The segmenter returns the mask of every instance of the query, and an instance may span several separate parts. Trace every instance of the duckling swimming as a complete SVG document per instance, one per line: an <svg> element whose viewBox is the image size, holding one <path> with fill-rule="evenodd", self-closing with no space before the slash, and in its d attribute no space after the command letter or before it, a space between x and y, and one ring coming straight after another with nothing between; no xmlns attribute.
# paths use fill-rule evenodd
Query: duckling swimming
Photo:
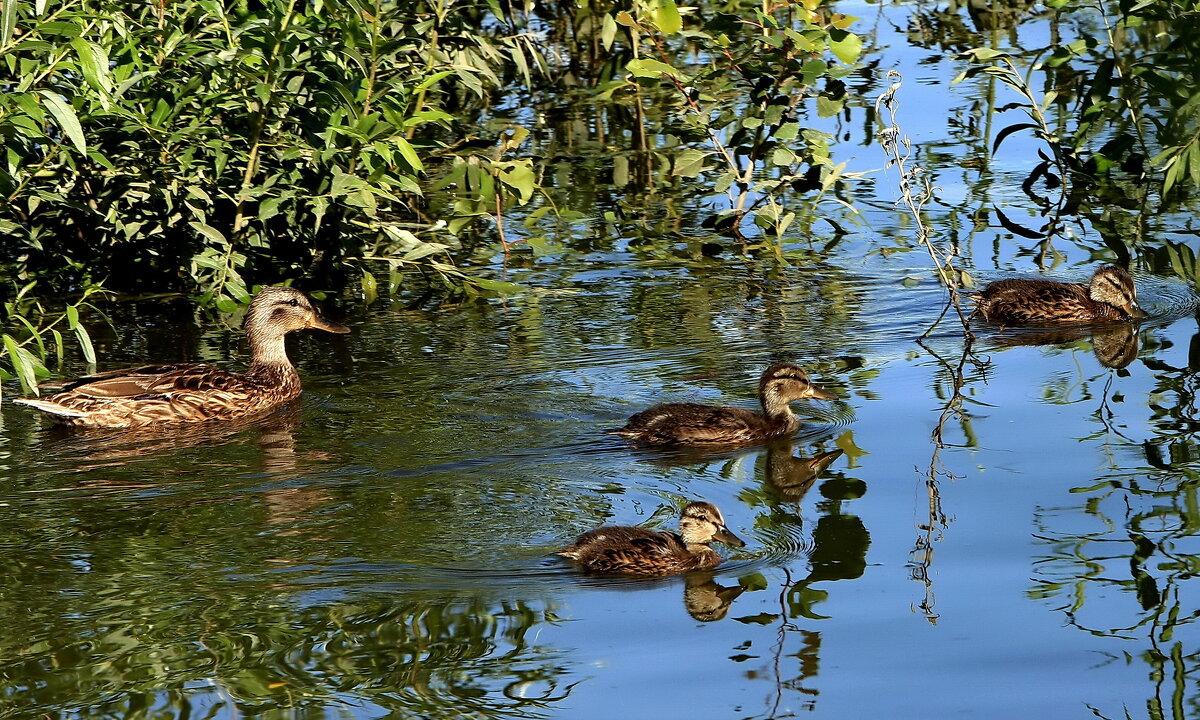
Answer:
<svg viewBox="0 0 1200 720"><path fill-rule="evenodd" d="M1125 321L1144 316L1136 301L1136 290L1132 277L1122 268L1112 265L1105 265L1096 270L1088 285L1037 279L1009 279L991 283L978 293L970 296L976 305L972 315L978 315L986 321L1006 325L1028 325Z"/></svg>
<svg viewBox="0 0 1200 720"><path fill-rule="evenodd" d="M610 526L590 531L582 535L572 544L560 550L558 554L576 561L588 572L651 576L667 575L717 567L724 559L708 545L715 541L742 548L746 543L727 529L723 516L716 506L708 502L691 502L682 510L679 534L632 526Z"/></svg>
<svg viewBox="0 0 1200 720"><path fill-rule="evenodd" d="M691 403L675 403L661 404L631 416L625 426L612 432L646 446L681 445L720 445L729 446L759 443L777 437L795 434L802 422L791 412L790 403L803 398L836 399L834 395L812 384L804 370L794 363L771 364L762 374L759 386L759 397L763 412L762 416L742 408L713 406Z"/></svg>
<svg viewBox="0 0 1200 720"><path fill-rule="evenodd" d="M15 402L33 406L61 425L117 428L239 418L272 408L300 394L300 378L286 355L284 336L290 331L310 328L335 333L349 333L349 329L320 317L308 297L296 289L281 287L264 287L251 301L245 324L251 351L251 364L247 373L234 373L200 363L143 366L86 376L67 383L62 392L45 399L20 399Z"/></svg>

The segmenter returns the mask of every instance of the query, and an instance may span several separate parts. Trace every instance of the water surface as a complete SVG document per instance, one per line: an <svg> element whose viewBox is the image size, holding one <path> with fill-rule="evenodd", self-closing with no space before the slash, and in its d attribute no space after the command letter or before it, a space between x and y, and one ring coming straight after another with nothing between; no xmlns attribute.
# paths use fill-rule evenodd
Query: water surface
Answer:
<svg viewBox="0 0 1200 720"><path fill-rule="evenodd" d="M0 604L10 621L0 636L0 716L105 718L382 717L867 717L1191 717L1197 715L1191 580L1197 560L1196 368L1200 361L1194 294L1181 281L1135 269L1149 321L1055 336L984 329L968 348L952 316L922 339L946 302L904 218L891 208L895 179L880 171L862 193L876 204L853 232L817 260L810 236L787 239L788 261L688 254L665 261L589 222L571 231L584 254L542 257L518 254L500 274L533 289L506 298L455 305L343 298L326 309L355 330L347 337L300 335L289 342L306 387L302 401L262 422L152 434L56 432L21 408L4 403L0 433ZM780 360L798 361L840 400L795 405L808 424L791 442L706 454L636 450L603 431L662 400L716 402L751 407L761 368ZM712 574L652 580L585 577L552 553L584 530L610 523L674 527L678 509L694 498L715 502L746 545ZM103 367L198 358L237 368L247 360L238 330L178 309L148 304L119 310L114 331L96 330ZM946 90L956 61L900 53L913 5L863 9L907 78L908 130L917 144L953 146L944 118L971 106L969 83ZM1040 267L1032 243L987 223L962 237L966 261L982 280L1019 273L1085 280L1097 262L1115 260L1093 233L1059 245ZM944 191L934 216L940 233L959 233L956 211L996 200L1020 212L1021 159L974 175L953 163L968 154L962 147L937 170ZM793 460L839 449L845 452L820 478L806 477ZM857 169L883 168L885 158L863 138ZM1182 219L1150 220L1165 239ZM678 207L696 211L708 200L691 196Z"/></svg>

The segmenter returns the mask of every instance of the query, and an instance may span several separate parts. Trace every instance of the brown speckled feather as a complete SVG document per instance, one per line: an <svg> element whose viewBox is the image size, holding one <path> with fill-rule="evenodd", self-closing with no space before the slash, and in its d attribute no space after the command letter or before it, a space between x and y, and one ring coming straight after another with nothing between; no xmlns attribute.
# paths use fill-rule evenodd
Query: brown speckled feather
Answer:
<svg viewBox="0 0 1200 720"><path fill-rule="evenodd" d="M203 364L147 366L79 378L66 385L62 392L46 400L26 400L25 403L52 414L62 423L102 427L135 427L167 422L173 423L244 416L267 410L298 395L300 391L299 379L292 368L275 368L273 372L260 371L252 375L234 373Z"/></svg>
<svg viewBox="0 0 1200 720"><path fill-rule="evenodd" d="M247 312L246 330L250 341L252 361L247 373L235 373L198 363L145 366L90 375L66 383L58 394L42 399L26 398L15 401L39 409L57 423L70 426L105 427L135 427L171 423L242 418L262 412L296 397L300 391L300 379L285 353L284 337L289 331L310 328L345 334L349 329L321 318L303 293L288 287L269 287L257 293Z"/></svg>
<svg viewBox="0 0 1200 720"><path fill-rule="evenodd" d="M1097 270L1089 284L1067 283L1038 279L1010 279L993 282L977 293L969 296L975 303L974 315L996 324L1028 326L1043 324L1107 322L1128 320L1141 313L1136 302L1136 290L1132 279L1127 272L1115 266L1103 266Z"/></svg>
<svg viewBox="0 0 1200 720"><path fill-rule="evenodd" d="M759 396L763 411L761 415L739 408L686 403L660 404L631 416L624 427L611 431L646 446L681 445L706 446L732 446L749 444L795 433L802 423L791 411L788 403L803 398L833 399L833 395L812 384L807 374L794 363L777 363L767 368L760 377Z"/></svg>
<svg viewBox="0 0 1200 720"><path fill-rule="evenodd" d="M657 405L630 417L625 427L616 432L633 437L640 443L647 445L665 445L684 442L691 444L738 444L794 432L800 425L799 421L773 424L752 412L740 408L708 406L694 403L672 403Z"/></svg>
<svg viewBox="0 0 1200 720"><path fill-rule="evenodd" d="M688 504L681 512L679 533L662 532L639 527L625 526L606 527L584 533L574 543L560 550L559 554L576 561L588 572L651 576L672 574L711 568L722 562L722 557L707 545L712 542L721 542L737 547L744 547L744 542L726 528L724 519L716 506L707 502L699 501Z"/></svg>
<svg viewBox="0 0 1200 720"><path fill-rule="evenodd" d="M722 562L722 556L706 546L694 553L690 551L680 536L674 533L654 531L638 527L613 526L594 530L584 534L573 544L558 553L575 560L591 572L648 575L662 575L715 567Z"/></svg>

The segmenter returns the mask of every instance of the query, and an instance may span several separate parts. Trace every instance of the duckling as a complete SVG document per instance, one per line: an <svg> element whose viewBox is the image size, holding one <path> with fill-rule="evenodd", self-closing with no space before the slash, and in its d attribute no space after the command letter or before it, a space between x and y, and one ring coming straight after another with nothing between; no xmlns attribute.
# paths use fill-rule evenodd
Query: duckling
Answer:
<svg viewBox="0 0 1200 720"><path fill-rule="evenodd" d="M631 416L624 427L610 431L646 446L680 445L717 445L732 446L760 443L772 438L794 434L802 424L791 410L789 403L804 398L833 400L836 396L812 384L804 370L794 363L771 364L762 374L759 386L759 398L764 414L760 415L741 408L711 406L692 403L675 403L661 404Z"/></svg>
<svg viewBox="0 0 1200 720"><path fill-rule="evenodd" d="M1036 279L1009 279L991 283L978 293L969 295L976 305L972 315L978 315L986 321L1007 325L1027 325L1124 321L1144 316L1136 301L1136 289L1132 278L1123 268L1106 264L1096 270L1088 285Z"/></svg>
<svg viewBox="0 0 1200 720"><path fill-rule="evenodd" d="M716 506L709 502L697 501L689 504L682 510L679 533L663 532L635 526L611 526L590 531L582 535L572 544L560 550L558 554L576 561L588 572L651 576L666 575L716 567L724 559L708 545L716 540L734 547L743 547L745 543L727 529L723 516Z"/></svg>
<svg viewBox="0 0 1200 720"><path fill-rule="evenodd" d="M297 396L301 389L299 376L287 357L283 338L290 331L311 328L333 333L348 333L350 329L320 317L307 296L295 289L279 286L262 288L252 300L244 323L250 346L251 362L247 373L234 373L200 363L143 366L86 376L67 383L59 393L44 399L22 399L15 401L36 408L60 425L117 428L240 418L269 409Z"/></svg>

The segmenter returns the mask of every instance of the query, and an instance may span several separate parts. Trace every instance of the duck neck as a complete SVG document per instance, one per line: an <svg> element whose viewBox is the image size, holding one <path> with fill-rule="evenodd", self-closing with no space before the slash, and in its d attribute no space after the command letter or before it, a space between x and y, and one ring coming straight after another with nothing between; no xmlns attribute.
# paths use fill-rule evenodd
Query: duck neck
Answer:
<svg viewBox="0 0 1200 720"><path fill-rule="evenodd" d="M723 558L707 544L697 543L688 543L686 548L694 563L696 568L701 568L714 567L722 562Z"/></svg>
<svg viewBox="0 0 1200 720"><path fill-rule="evenodd" d="M265 337L252 332L249 334L251 362L248 374L265 384L298 392L300 388L299 376L287 356L283 335Z"/></svg>
<svg viewBox="0 0 1200 720"><path fill-rule="evenodd" d="M798 427L800 423L798 417L792 412L789 401L772 392L768 391L762 394L760 400L765 419L773 425L778 425L788 427Z"/></svg>

